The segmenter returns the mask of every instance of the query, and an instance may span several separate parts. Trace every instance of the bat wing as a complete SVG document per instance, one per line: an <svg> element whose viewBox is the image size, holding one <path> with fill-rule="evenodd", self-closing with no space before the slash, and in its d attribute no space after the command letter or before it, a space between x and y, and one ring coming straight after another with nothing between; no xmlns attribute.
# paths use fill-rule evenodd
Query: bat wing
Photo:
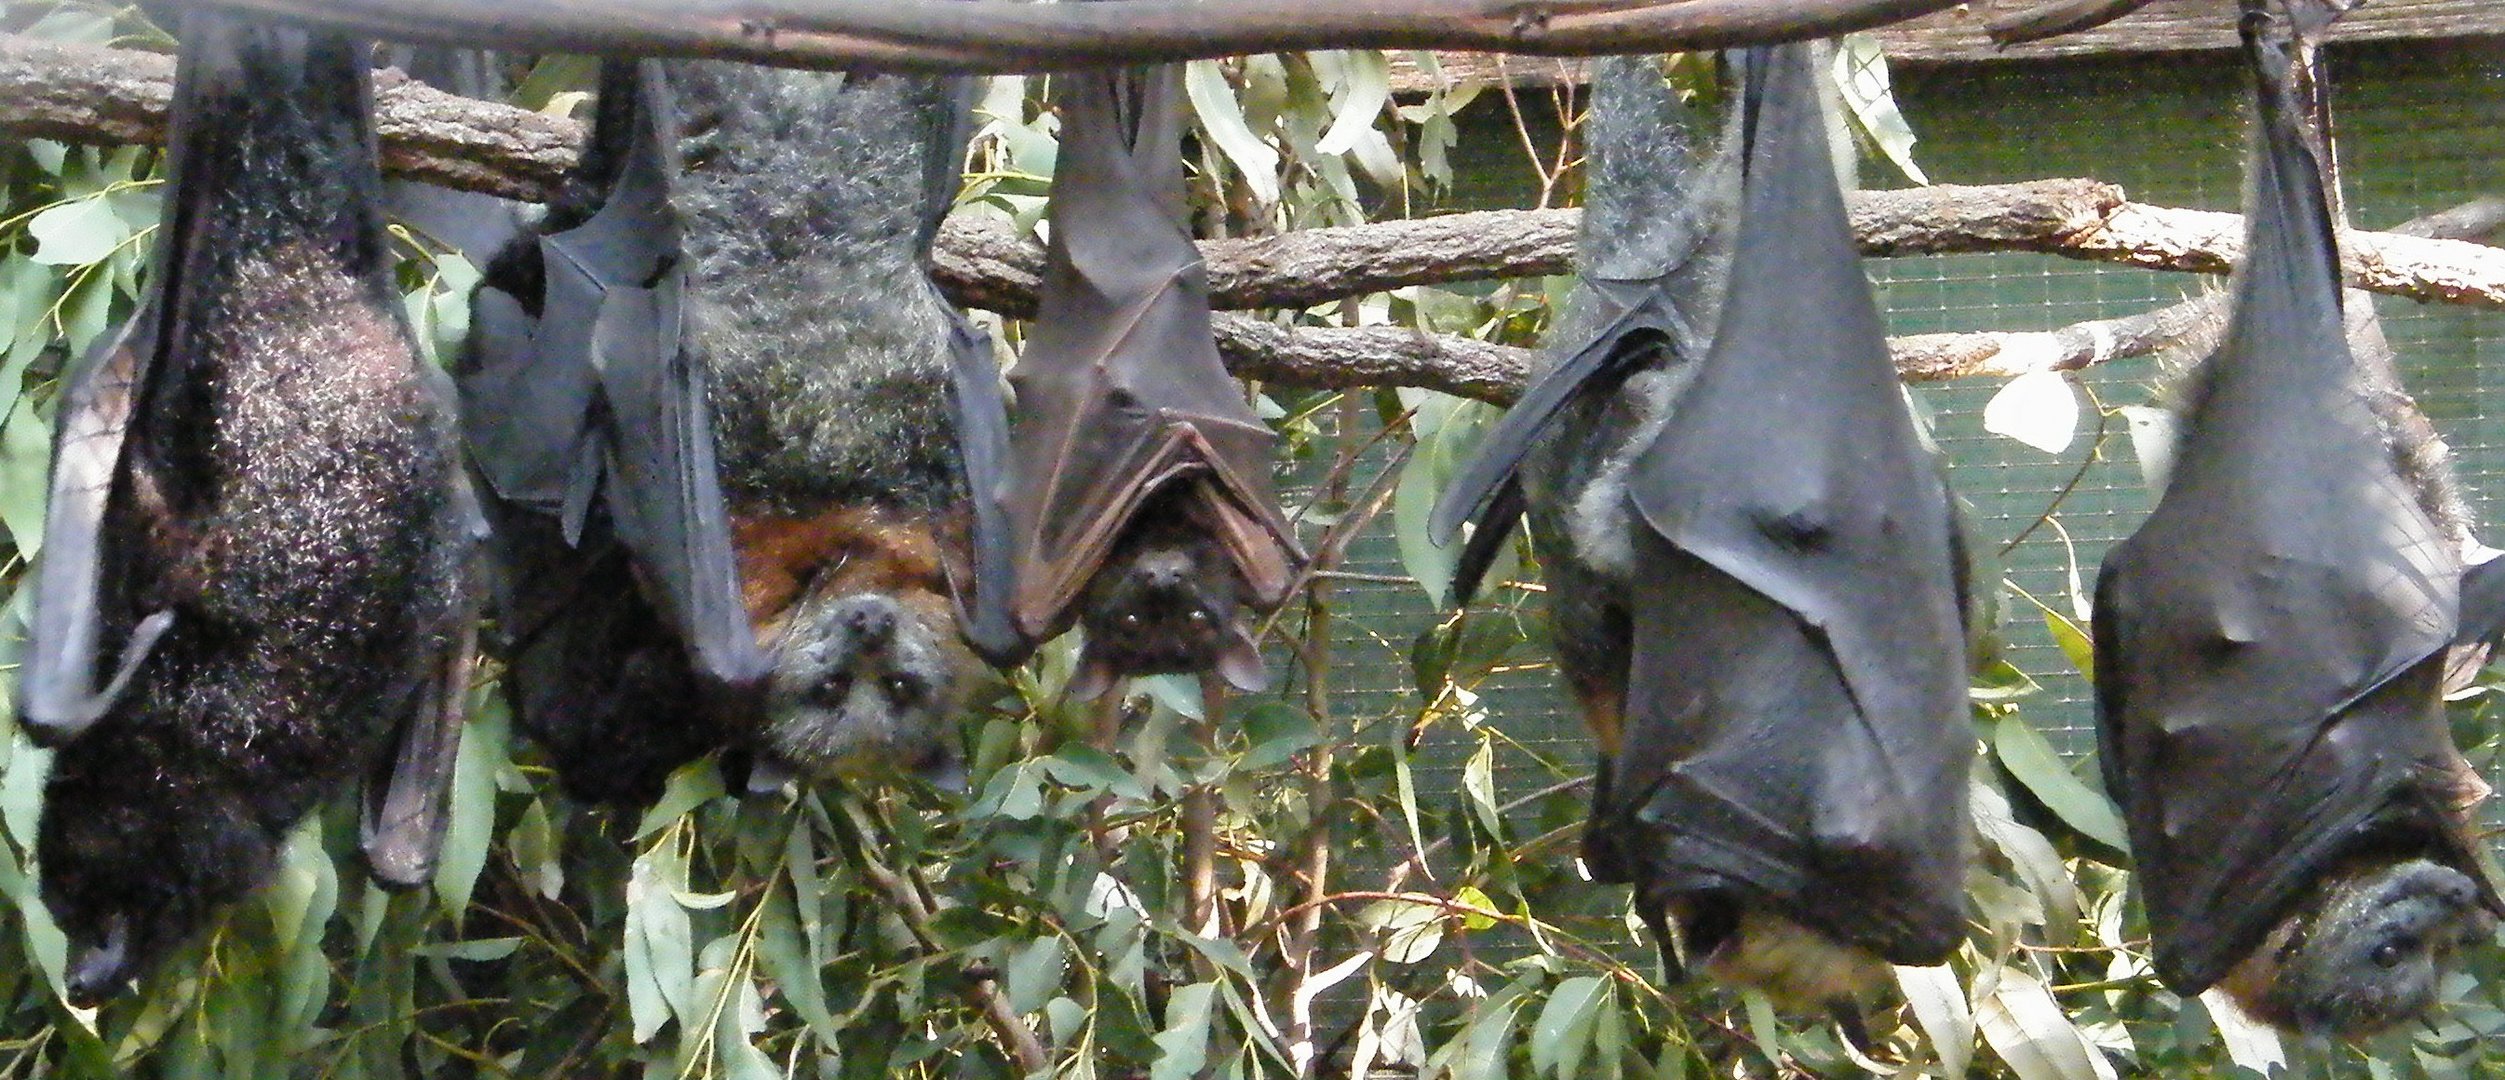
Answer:
<svg viewBox="0 0 2505 1080"><path fill-rule="evenodd" d="M1477 522L1454 577L1454 596L1466 604L1529 501L1519 473L1562 416L1577 413L1576 402L1615 396L1628 376L1641 370L1693 362L1705 352L1730 244L1729 212L1736 200L1737 172L1727 137L1722 151L1708 154L1692 146L1686 109L1649 57L1603 59L1592 72L1593 107L1584 117L1586 195L1578 247L1582 279L1561 313L1548 352L1553 361L1489 432L1477 452L1441 497L1430 519L1430 538L1448 544L1466 518Z"/></svg>
<svg viewBox="0 0 2505 1080"><path fill-rule="evenodd" d="M476 654L476 603L459 604L435 651L413 663L411 700L386 752L362 786L360 845L368 867L378 882L392 889L414 888L431 881L447 827L472 662Z"/></svg>
<svg viewBox="0 0 2505 1080"><path fill-rule="evenodd" d="M35 574L32 621L20 675L21 720L36 741L56 745L77 737L115 704L139 666L175 621L172 610L141 612L115 585L114 568L146 555L134 549L148 529L147 515L163 511L136 504L126 455L131 429L151 407L151 388L180 367L183 358L167 355L169 313L179 311L198 265L214 253L219 238L196 235L219 185L180 182L207 125L190 114L205 86L185 85L178 89L168 145L169 196L147 278L147 291L133 317L109 343L91 353L68 379L59 408L42 552ZM212 35L190 77L205 83L242 83L241 61L223 35Z"/></svg>
<svg viewBox="0 0 2505 1080"><path fill-rule="evenodd" d="M1650 280L1628 281L1589 278L1582 284L1577 302L1601 312L1600 328L1569 348L1492 427L1472 459L1441 496L1431 515L1429 537L1439 545L1450 543L1465 520L1477 519L1467 551L1485 545L1488 560L1462 559L1454 580L1455 603L1465 603L1474 595L1493 552L1519 520L1522 508L1516 475L1526 457L1569 402L1587 393L1607 393L1632 372L1655 363L1660 351L1699 340L1670 294L1681 276L1675 271Z"/></svg>
<svg viewBox="0 0 2505 1080"><path fill-rule="evenodd" d="M607 181L599 209L579 224L536 241L544 288L535 313L525 299L494 287L482 288L474 303L472 347L462 373L465 424L475 463L498 499L558 518L565 544L584 546L592 506L601 505L614 541L627 546L658 614L675 630L698 674L720 687L752 685L766 670L742 606L711 425L707 369L689 349L678 225L669 201L675 166L672 105L655 67L613 61L603 67L601 112L584 168L586 184Z"/></svg>
<svg viewBox="0 0 2505 1080"><path fill-rule="evenodd" d="M2109 552L2098 579L2097 670L2105 773L2126 814L2161 977L2186 994L2211 986L2367 828L2405 818L2431 830L2442 856L2462 867L2478 865L2427 780L2455 756L2436 699L2443 653L2455 636L2460 564L2396 471L2359 388L2343 331L2338 255L2318 164L2300 128L2286 49L2249 17L2244 30L2259 82L2260 124L2247 212L2248 245L2224 342L2198 375L2170 483L2145 525ZM2480 875L2487 904L2497 907L2494 884Z"/></svg>
<svg viewBox="0 0 2505 1080"><path fill-rule="evenodd" d="M153 368L166 285L159 284L123 333L83 363L64 391L56 434L41 559L36 569L32 621L20 678L21 721L37 741L53 746L80 735L120 697L136 669L173 622L173 611L150 612L134 624L123 597L109 596L103 568L129 555L106 527L135 405ZM120 653L103 687L95 685L106 657L108 637L122 638ZM166 281L162 271L151 276L152 283Z"/></svg>
<svg viewBox="0 0 2505 1080"><path fill-rule="evenodd" d="M1859 265L1827 147L1813 55L1804 45L1752 51L1742 68L1742 203L1725 302L1712 345L1659 435L1635 457L1627 492L1656 552L1635 586L1626 733L1592 829L1602 871L1652 889L1733 891L1898 963L1936 963L1962 937L1967 778L1975 747L1966 719L1965 652L1950 501L1903 400L1874 300Z"/></svg>
<svg viewBox="0 0 2505 1080"><path fill-rule="evenodd" d="M1010 612L990 617L1025 638L1019 654L1070 625L1072 604L1140 504L1168 483L1192 482L1196 516L1214 524L1261 608L1277 606L1305 558L1278 508L1269 472L1274 436L1252 411L1218 357L1211 334L1206 285L1196 251L1182 225L1180 70L1162 68L1067 76L1062 150L1052 196L1052 228L1038 320L1012 380L1018 396L1004 480L979 493L1007 523L1013 588L1001 591Z"/></svg>

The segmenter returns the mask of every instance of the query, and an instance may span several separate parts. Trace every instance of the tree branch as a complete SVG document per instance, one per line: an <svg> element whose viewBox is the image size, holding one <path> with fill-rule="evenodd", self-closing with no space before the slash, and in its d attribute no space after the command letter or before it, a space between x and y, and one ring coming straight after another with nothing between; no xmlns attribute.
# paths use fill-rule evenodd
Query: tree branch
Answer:
<svg viewBox="0 0 2505 1080"><path fill-rule="evenodd" d="M872 67L995 72L1037 72L1310 49L1452 49L1550 55L1587 55L1727 47L1817 38L1884 25L1954 6L1961 0L1369 0L1365 4L1326 0L1132 0L1112 9L1078 4L970 3L927 0L219 0L225 6L387 39L532 51L725 58L796 68Z"/></svg>
<svg viewBox="0 0 2505 1080"><path fill-rule="evenodd" d="M2127 15L2148 4L2151 0L2059 0L1994 19L1986 24L1986 32L1994 42L2003 46L2026 43L2093 28Z"/></svg>
<svg viewBox="0 0 2505 1080"><path fill-rule="evenodd" d="M2129 204L2119 188L2087 179L2052 179L2017 184L1853 193L1848 204L1863 253L1878 256L2024 250L2178 270L2223 271L2241 251L2239 216ZM1201 243L1215 303L1222 308L1296 308L1409 285L1563 273L1570 269L1579 214L1571 210L1499 210ZM1251 316L1221 314L1215 323L1221 352L1239 376L1308 387L1415 386L1500 404L1518 395L1532 366L1529 350L1394 327L1286 327ZM573 121L442 93L385 71L377 80L377 109L386 169L400 176L522 199L540 198L572 162L584 128ZM124 143L161 140L170 96L171 59L162 56L0 35L0 131L81 142ZM1892 342L1901 373L1914 381L2010 376L2046 368L2066 370L2153 351L2182 333L2196 314L2184 307L2046 331L1915 335ZM2350 268L2367 289L2421 298L2505 305L2505 254L2440 236L2483 236L2505 225L2505 198L2490 197L2384 233L2351 232L2346 240ZM958 214L942 230L934 274L955 302L1023 318L1033 313L1043 250L1000 221Z"/></svg>
<svg viewBox="0 0 2505 1080"><path fill-rule="evenodd" d="M1877 256L2020 250L2169 270L2223 273L2242 252L2240 216L2129 203L2120 188L2090 180L2057 179L1978 187L1943 185L1899 191L1855 192L1848 200L1862 251ZM1570 268L1578 210L1497 210L1339 228L1302 230L1266 239L1204 241L1202 249L1218 307L1303 307L1335 298L1410 285L1558 273ZM546 191L569 162L583 130L577 124L515 108L454 97L405 80L386 77L376 91L386 170L415 179L531 200ZM0 131L77 141L114 143L161 138L171 64L161 56L0 36ZM2505 307L2505 254L2460 242L2360 231L2345 237L2344 254L2351 284L2371 291L2422 299ZM1042 249L996 224L979 224L963 215L951 219L941 236L938 276L958 302L1018 316L1031 313Z"/></svg>

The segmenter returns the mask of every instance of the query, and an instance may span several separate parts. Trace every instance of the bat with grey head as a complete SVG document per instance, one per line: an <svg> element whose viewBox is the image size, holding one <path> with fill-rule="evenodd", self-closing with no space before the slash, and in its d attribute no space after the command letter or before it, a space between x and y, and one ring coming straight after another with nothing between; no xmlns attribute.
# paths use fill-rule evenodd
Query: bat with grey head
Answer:
<svg viewBox="0 0 2505 1080"><path fill-rule="evenodd" d="M1672 973L1699 967L1725 981L1760 986L1788 1005L1838 1008L1886 977L1886 964L1937 964L1963 939L1967 781L1975 747L1966 717L1963 561L1948 492L1903 400L1870 287L1861 271L1831 159L1814 47L1798 45L1742 53L1723 152L1706 159L1679 142L1676 99L1652 64L1619 58L1596 73L1582 289L1549 352L1560 358L1508 415L1437 511L1433 524L1448 537L1472 511L1483 511L1472 546L1505 529L1510 489L1527 509L1543 566L1561 671L1599 741L1602 758L1584 855L1600 880L1630 882Z"/></svg>
<svg viewBox="0 0 2505 1080"><path fill-rule="evenodd" d="M2462 610L2462 565L2393 464L2380 426L2362 396L2343 326L2340 263L2321 167L2302 124L2284 15L2248 1L2242 25L2258 111L2246 207L2247 245L2223 342L2194 374L2169 483L2146 523L2108 552L2098 578L2094 625L2100 752L2107 786L2125 811L2160 979L2186 995L2222 984L2256 1018L2304 1034L2361 1037L2418 1014L2433 1003L2449 955L2490 933L2501 905L2492 872L2464 817L2477 786L2451 742L2439 695L2446 654L2458 637L2490 628L2493 616Z"/></svg>

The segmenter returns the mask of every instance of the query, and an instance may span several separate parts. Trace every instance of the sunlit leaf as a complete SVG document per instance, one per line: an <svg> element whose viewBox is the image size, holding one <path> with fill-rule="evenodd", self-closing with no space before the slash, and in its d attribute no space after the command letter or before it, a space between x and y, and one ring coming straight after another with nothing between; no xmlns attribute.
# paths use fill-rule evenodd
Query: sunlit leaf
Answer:
<svg viewBox="0 0 2505 1080"><path fill-rule="evenodd" d="M1260 203L1275 203L1279 198L1277 153L1249 128L1218 60L1194 60L1185 65L1185 90L1203 131L1235 165Z"/></svg>
<svg viewBox="0 0 2505 1080"><path fill-rule="evenodd" d="M1996 393L1983 410L1983 426L1987 431L2006 436L2048 453L2057 453L2069 447L2078 431L2080 408L2076 394L2063 372L2041 369L2017 376Z"/></svg>
<svg viewBox="0 0 2505 1080"><path fill-rule="evenodd" d="M1960 985L1956 973L1945 965L1925 967L1896 966L1893 970L1902 993L1935 1051L1945 1077L1966 1076L1975 1034L1975 1023L1964 987Z"/></svg>
<svg viewBox="0 0 2505 1080"><path fill-rule="evenodd" d="M1974 1019L1986 1042L2020 1080L2116 1080L2115 1070L2072 1023L2048 989L2032 975L2013 967L2001 969L1996 988L1976 1006Z"/></svg>
<svg viewBox="0 0 2505 1080"><path fill-rule="evenodd" d="M1994 726L1994 748L2002 763L2036 797L2073 829L2117 851L2128 851L2127 833L2112 802L2079 779L2038 732L2021 717L2011 715Z"/></svg>
<svg viewBox="0 0 2505 1080"><path fill-rule="evenodd" d="M81 266L101 261L131 236L131 228L104 198L85 198L58 204L37 214L25 228L39 242L31 260L41 264L61 266Z"/></svg>

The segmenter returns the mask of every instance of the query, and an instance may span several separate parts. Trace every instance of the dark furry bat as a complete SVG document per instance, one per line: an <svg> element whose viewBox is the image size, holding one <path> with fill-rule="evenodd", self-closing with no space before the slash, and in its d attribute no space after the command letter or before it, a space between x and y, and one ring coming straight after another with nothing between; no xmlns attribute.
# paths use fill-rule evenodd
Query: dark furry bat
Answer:
<svg viewBox="0 0 2505 1080"><path fill-rule="evenodd" d="M2438 686L2458 626L2479 630L2485 619L2456 620L2462 567L2392 464L2381 429L2362 398L2343 329L2340 267L2318 159L2306 140L2283 33L2257 3L2247 3L2243 31L2258 84L2259 129L2251 163L2247 249L2224 342L2195 375L2174 467L2163 498L2142 527L2107 553L2098 579L2094 626L2100 750L2107 785L2126 813L2160 978L2187 995L2222 982L2255 1017L2307 1034L2364 1035L2419 1013L2432 1002L2449 953L2487 935L2505 905L2463 814L2476 784L2450 741Z"/></svg>
<svg viewBox="0 0 2505 1080"><path fill-rule="evenodd" d="M1062 75L1062 148L1051 198L1052 227L1037 322L1011 379L1018 397L1007 459L994 472L973 474L982 524L1006 545L980 580L972 637L992 661L1013 664L1076 622L1088 631L1071 693L1092 698L1124 676L1215 669L1241 689L1267 683L1259 653L1238 609L1271 610L1283 601L1305 559L1278 508L1270 475L1274 435L1254 414L1215 351L1202 269L1183 220L1181 69L1165 67Z"/></svg>
<svg viewBox="0 0 2505 1080"><path fill-rule="evenodd" d="M723 469L749 618L771 662L760 717L745 729L768 783L786 766L812 775L951 776L958 756L957 715L986 670L960 633L951 584L968 561L967 473L978 456L999 454L1006 430L993 351L942 298L928 275L933 240L958 188L973 86L964 80L881 75L840 77L721 64L681 64L669 69L687 115L689 169L675 197L685 220L707 357L712 366Z"/></svg>
<svg viewBox="0 0 2505 1080"><path fill-rule="evenodd" d="M192 11L183 19L165 204L147 296L120 338L88 359L64 387L24 688L23 722L37 741L60 748L47 783L39 843L45 899L71 941L69 992L82 1002L106 997L226 904L267 880L285 836L327 793L368 767L364 846L378 881L410 887L429 878L442 825L469 659L467 577L479 525L459 468L449 390L419 356L392 285L381 221L366 49L345 39Z"/></svg>
<svg viewBox="0 0 2505 1080"><path fill-rule="evenodd" d="M1971 734L1966 721L1962 563L1949 496L1905 406L1834 178L1811 46L1748 51L1723 159L1692 164L1671 92L1650 62L1615 58L1598 70L1587 138L1593 162L1583 235L1586 280L1551 352L1560 358L1497 428L1434 518L1446 539L1469 511L1487 506L1472 548L1499 543L1513 499L1528 508L1547 574L1559 663L1603 753L1584 854L1601 880L1629 882L1674 974L1697 962L1720 979L1761 986L1787 1005L1837 1005L1886 976L1884 963L1937 964L1962 940Z"/></svg>
<svg viewBox="0 0 2505 1080"><path fill-rule="evenodd" d="M670 194L678 170L675 109L657 63L605 62L591 143L537 228L496 250L474 299L472 334L457 370L469 456L491 496L492 582L509 694L523 728L546 747L570 793L589 800L639 804L653 799L671 770L725 743L724 713L751 705L768 667L746 618L716 457L708 368L687 310L687 271ZM502 212L493 200L473 199L482 218Z"/></svg>

